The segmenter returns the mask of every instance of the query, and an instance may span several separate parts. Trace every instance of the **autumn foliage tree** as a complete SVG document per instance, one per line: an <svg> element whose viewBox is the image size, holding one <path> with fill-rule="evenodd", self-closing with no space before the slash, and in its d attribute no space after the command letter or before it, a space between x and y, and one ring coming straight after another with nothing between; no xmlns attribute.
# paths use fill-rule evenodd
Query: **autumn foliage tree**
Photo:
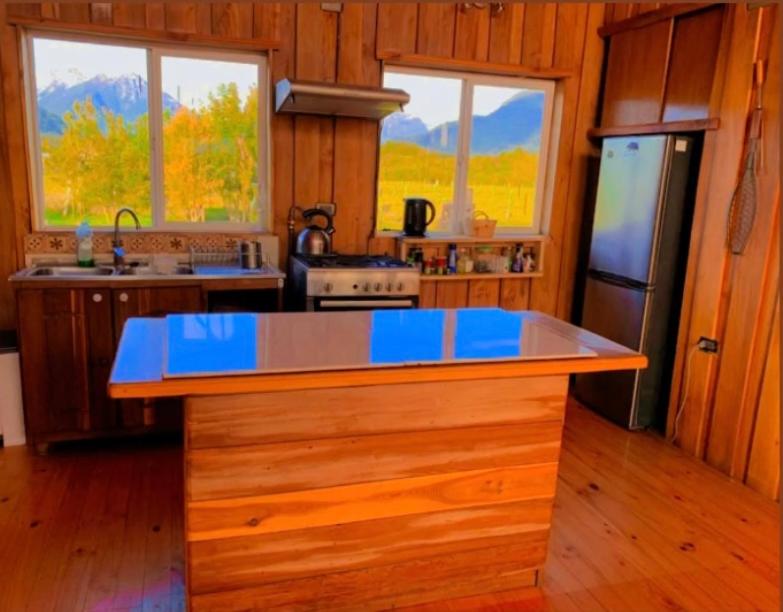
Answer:
<svg viewBox="0 0 783 612"><path fill-rule="evenodd" d="M221 85L212 92L203 106L195 108L180 107L162 117L163 190L166 222L200 222L209 221L254 222L258 221L258 94L255 88L242 100L235 83ZM108 225L119 207L128 206L134 209L146 225L151 224L151 163L149 118L146 113L130 123L108 111L98 111L90 98L78 103L63 117L65 126L62 136L46 135L42 142L46 220L52 224L76 224L85 218L95 225Z"/></svg>

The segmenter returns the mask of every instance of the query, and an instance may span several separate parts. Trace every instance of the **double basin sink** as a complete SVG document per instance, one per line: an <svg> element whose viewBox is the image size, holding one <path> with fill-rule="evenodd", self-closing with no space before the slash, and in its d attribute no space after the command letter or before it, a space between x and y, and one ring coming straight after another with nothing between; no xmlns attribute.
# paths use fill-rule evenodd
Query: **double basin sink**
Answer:
<svg viewBox="0 0 783 612"><path fill-rule="evenodd" d="M193 268L188 265L179 265L171 272L162 273L148 265L134 263L122 269L116 269L110 266L100 266L89 268L75 266L59 265L44 266L31 268L26 277L50 277L79 279L83 278L140 276L149 277L165 277L187 275L193 275Z"/></svg>

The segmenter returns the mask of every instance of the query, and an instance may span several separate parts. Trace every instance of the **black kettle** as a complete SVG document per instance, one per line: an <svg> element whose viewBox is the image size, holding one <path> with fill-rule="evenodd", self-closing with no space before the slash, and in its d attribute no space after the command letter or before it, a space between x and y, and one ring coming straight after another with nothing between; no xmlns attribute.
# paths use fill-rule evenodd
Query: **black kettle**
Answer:
<svg viewBox="0 0 783 612"><path fill-rule="evenodd" d="M436 209L432 202L422 198L414 197L404 198L405 206L403 232L406 236L415 236L420 237L425 235L426 229L434 220L436 213Z"/></svg>
<svg viewBox="0 0 783 612"><path fill-rule="evenodd" d="M303 255L327 255L331 253L332 248L331 237L335 230L333 224L332 216L322 210L313 208L304 211L302 215L306 222L310 223L313 217L320 216L326 219L327 223L326 227L321 227L314 224L307 225L299 234L296 243L296 253Z"/></svg>

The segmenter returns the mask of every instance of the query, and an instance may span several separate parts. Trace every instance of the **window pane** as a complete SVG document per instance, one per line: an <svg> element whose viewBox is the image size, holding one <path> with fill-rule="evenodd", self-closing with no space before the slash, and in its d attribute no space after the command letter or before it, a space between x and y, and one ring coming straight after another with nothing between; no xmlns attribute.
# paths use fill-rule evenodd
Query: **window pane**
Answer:
<svg viewBox="0 0 783 612"><path fill-rule="evenodd" d="M380 230L401 231L403 223L403 198L410 196L421 196L435 203L437 215L429 230L448 230L453 199L461 90L461 80L457 79L387 72L384 76L384 86L403 89L410 94L411 99L404 112L393 113L382 122L378 188L378 203L376 227Z"/></svg>
<svg viewBox="0 0 783 612"><path fill-rule="evenodd" d="M545 94L541 91L518 88L476 85L474 89L472 126L468 175L468 184L471 191L474 211L482 211L498 221L498 227L510 227L521 228L533 226L542 129L543 113Z"/></svg>
<svg viewBox="0 0 783 612"><path fill-rule="evenodd" d="M258 66L254 64L175 57L162 57L163 131L165 218L166 222L227 222L258 223L260 217L258 185Z"/></svg>
<svg viewBox="0 0 783 612"><path fill-rule="evenodd" d="M146 50L137 48L35 38L32 43L43 173L43 215L45 224L52 226L77 225L84 219L95 225L110 225L116 210L125 205L135 210L144 225L151 225L150 171Z"/></svg>

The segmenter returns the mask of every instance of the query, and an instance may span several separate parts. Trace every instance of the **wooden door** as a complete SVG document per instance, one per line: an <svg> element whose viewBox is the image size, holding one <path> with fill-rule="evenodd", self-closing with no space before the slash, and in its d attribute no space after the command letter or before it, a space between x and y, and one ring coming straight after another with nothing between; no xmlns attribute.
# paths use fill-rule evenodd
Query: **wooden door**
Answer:
<svg viewBox="0 0 783 612"><path fill-rule="evenodd" d="M134 288L115 289L113 293L114 325L116 341L119 341L126 320L131 317L162 317L168 314L176 313L197 312L202 310L201 292L200 287L188 287Z"/></svg>
<svg viewBox="0 0 783 612"><path fill-rule="evenodd" d="M160 317L173 313L196 312L202 311L202 299L200 286L191 287L165 287L116 289L112 291L115 343L119 343L125 322L129 317ZM119 403L122 426L127 429L145 426L144 407L142 400L124 400ZM176 403L177 407L169 406L155 411L155 423L165 428L180 426L181 402L176 400L172 402L156 402L160 404ZM151 424L147 418L147 425Z"/></svg>
<svg viewBox="0 0 783 612"><path fill-rule="evenodd" d="M109 397L107 388L115 351L115 338L113 325L111 289L106 288L98 288L84 290L85 325L87 342L90 430L107 430L117 428L120 424L118 402Z"/></svg>
<svg viewBox="0 0 783 612"><path fill-rule="evenodd" d="M39 443L71 433L88 430L90 426L88 358L85 318L84 291L68 289L36 289L17 291L17 305L26 428L31 443Z"/></svg>

